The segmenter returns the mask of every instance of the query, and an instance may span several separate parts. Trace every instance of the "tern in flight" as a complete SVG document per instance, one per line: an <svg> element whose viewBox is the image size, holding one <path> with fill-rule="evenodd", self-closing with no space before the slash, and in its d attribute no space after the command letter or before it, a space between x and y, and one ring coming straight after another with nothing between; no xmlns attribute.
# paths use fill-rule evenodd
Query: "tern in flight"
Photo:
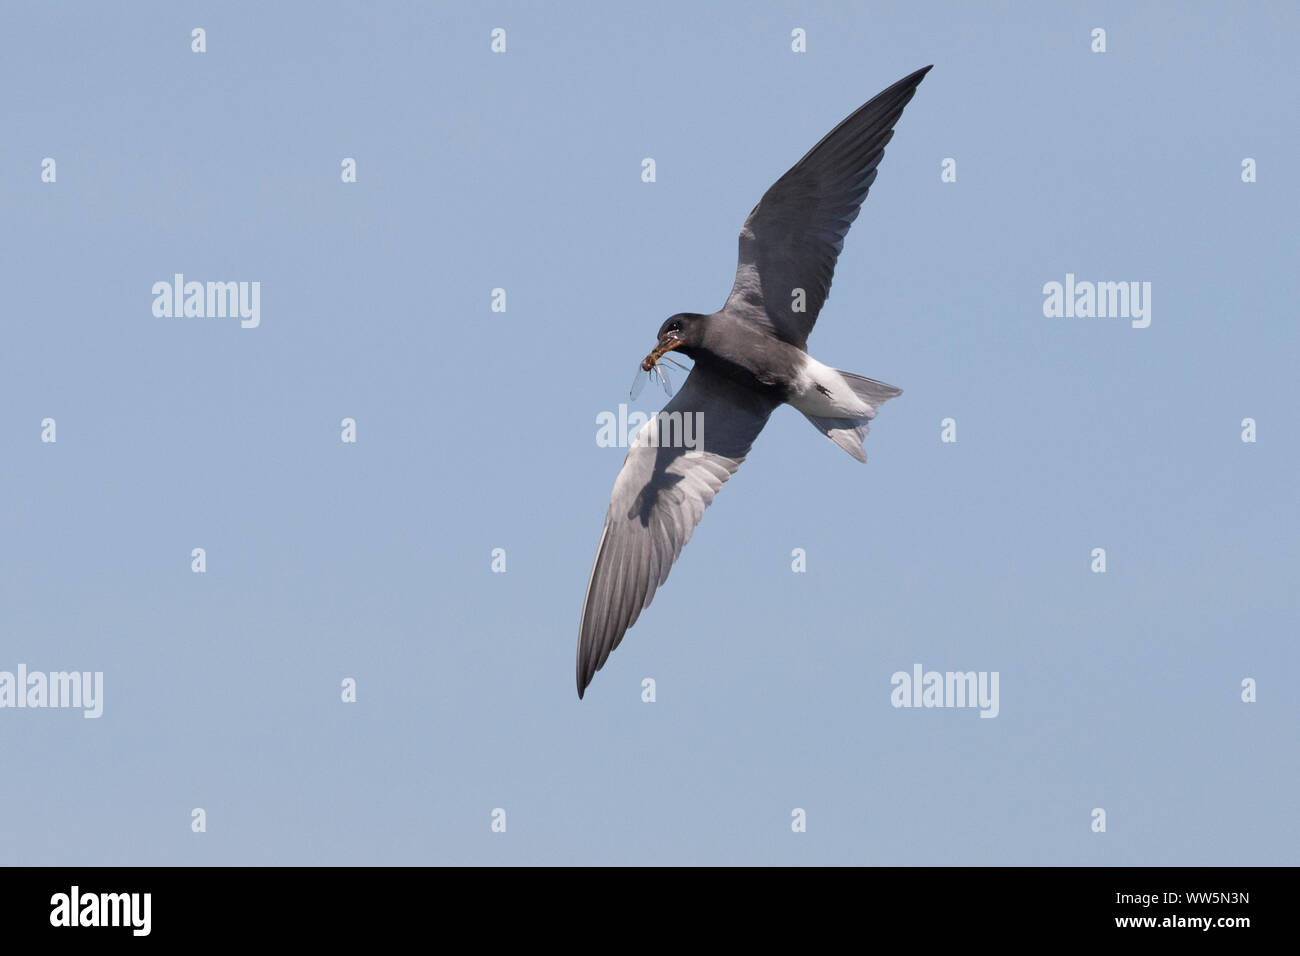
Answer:
<svg viewBox="0 0 1300 956"><path fill-rule="evenodd" d="M655 347L640 365L644 372L662 374L658 364L669 351L681 352L695 363L683 386L663 410L640 430L615 482L582 609L576 671L579 698L667 577L673 564L722 485L736 472L774 409L785 402L804 414L818 430L859 461L867 461L861 442L880 404L902 393L896 387L823 365L806 353L806 341L830 290L833 272L846 235L868 193L896 123L930 66L896 82L850 115L769 188L741 227L735 284L722 309L711 314L678 313L662 324ZM670 438L674 412L702 423L696 448Z"/></svg>

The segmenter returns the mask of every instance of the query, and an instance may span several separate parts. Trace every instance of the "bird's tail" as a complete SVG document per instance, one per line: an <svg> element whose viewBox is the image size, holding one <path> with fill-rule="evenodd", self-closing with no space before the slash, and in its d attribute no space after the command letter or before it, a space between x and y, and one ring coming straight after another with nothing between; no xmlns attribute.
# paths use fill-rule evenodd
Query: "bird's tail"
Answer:
<svg viewBox="0 0 1300 956"><path fill-rule="evenodd" d="M832 441L860 462L866 462L866 455L861 441L868 433L870 420L874 418L878 407L884 402L901 394L902 390L894 386L840 370L836 370L857 396L867 407L859 417L818 417L805 413L810 422Z"/></svg>

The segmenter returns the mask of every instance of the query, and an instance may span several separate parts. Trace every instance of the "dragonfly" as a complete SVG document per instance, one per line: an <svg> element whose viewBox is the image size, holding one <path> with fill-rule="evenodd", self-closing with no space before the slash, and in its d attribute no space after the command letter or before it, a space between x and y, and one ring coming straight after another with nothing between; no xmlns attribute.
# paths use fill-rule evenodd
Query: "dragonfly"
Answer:
<svg viewBox="0 0 1300 956"><path fill-rule="evenodd" d="M689 372L689 368L668 357L657 348L644 358L638 366L629 394L630 400L635 400L640 394L646 382L652 379L657 379L670 399L673 394L672 386L665 368L665 364L669 364L680 370Z"/></svg>

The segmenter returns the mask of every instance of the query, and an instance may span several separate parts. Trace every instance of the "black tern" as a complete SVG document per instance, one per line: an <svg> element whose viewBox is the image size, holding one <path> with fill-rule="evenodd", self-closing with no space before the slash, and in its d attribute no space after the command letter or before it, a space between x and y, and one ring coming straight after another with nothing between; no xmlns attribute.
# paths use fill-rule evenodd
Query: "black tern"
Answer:
<svg viewBox="0 0 1300 956"><path fill-rule="evenodd" d="M807 354L806 340L829 293L833 271L845 237L877 175L878 166L902 112L930 67L925 67L897 82L852 113L768 189L741 227L735 284L722 309L711 314L679 313L662 323L656 346L640 365L648 375L668 351L678 351L695 362L684 384L660 414L641 428L616 479L582 610L576 672L579 697L653 597L720 488L739 467L774 409L785 402L801 412L828 438L859 461L867 461L861 442L879 405L902 393L899 388L823 365ZM682 440L696 421L694 446Z"/></svg>

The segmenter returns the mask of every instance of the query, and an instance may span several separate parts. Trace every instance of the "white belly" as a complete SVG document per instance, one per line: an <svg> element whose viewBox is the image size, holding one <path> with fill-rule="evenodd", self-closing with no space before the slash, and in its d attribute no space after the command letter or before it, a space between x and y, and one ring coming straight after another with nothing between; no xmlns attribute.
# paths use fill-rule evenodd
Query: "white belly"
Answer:
<svg viewBox="0 0 1300 956"><path fill-rule="evenodd" d="M804 414L819 418L868 419L874 417L875 409L856 394L839 372L807 356L802 368L796 377L788 403Z"/></svg>

